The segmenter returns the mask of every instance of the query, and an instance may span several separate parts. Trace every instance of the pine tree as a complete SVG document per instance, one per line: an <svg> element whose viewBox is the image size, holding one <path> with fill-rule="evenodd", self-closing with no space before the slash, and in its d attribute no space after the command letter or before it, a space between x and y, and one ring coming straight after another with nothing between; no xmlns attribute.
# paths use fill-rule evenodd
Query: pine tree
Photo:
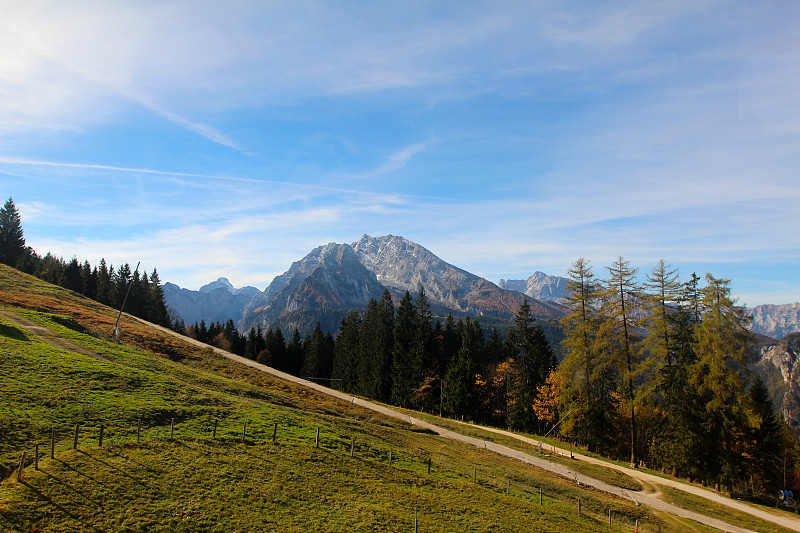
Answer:
<svg viewBox="0 0 800 533"><path fill-rule="evenodd" d="M322 330L319 322L317 322L307 344L305 351L305 356L301 372L302 377L307 379L327 381L331 374L333 358L333 353L332 338L328 339Z"/></svg>
<svg viewBox="0 0 800 533"><path fill-rule="evenodd" d="M76 257L74 257L64 266L62 280L62 286L67 289L77 292L80 292L83 286L83 281L81 277L81 267Z"/></svg>
<svg viewBox="0 0 800 533"><path fill-rule="evenodd" d="M112 294L112 274L109 270L104 258L102 258L98 269L97 284L97 301L106 305L113 305Z"/></svg>
<svg viewBox="0 0 800 533"><path fill-rule="evenodd" d="M642 371L642 359L638 344L639 339L635 329L635 314L636 298L640 291L636 281L637 269L631 267L629 262L620 256L610 267L606 267L610 275L602 295L602 319L597 340L602 351L616 366L620 376L621 394L629 419L630 441L630 463L636 465L639 459L638 446L638 430L636 418L636 405L643 398L636 383Z"/></svg>
<svg viewBox="0 0 800 533"><path fill-rule="evenodd" d="M357 365L357 374L358 378L355 392L385 402L390 402L393 361L393 353L394 307L390 293L386 289L380 300L370 299L361 327Z"/></svg>
<svg viewBox="0 0 800 533"><path fill-rule="evenodd" d="M533 409L533 403L536 396L538 387L544 383L551 370L555 365L555 357L541 327L534 324L534 319L531 314L530 304L524 299L514 319L514 326L509 330L508 343L512 360L512 373L510 391L508 421L511 426L521 429L532 430L536 429L538 420Z"/></svg>
<svg viewBox="0 0 800 533"><path fill-rule="evenodd" d="M780 473L783 461L784 449L783 449L781 425L775 414L773 403L769 397L769 393L760 376L756 375L750 387L749 398L749 406L751 422L749 440L747 453L749 465L748 469L758 486L757 491L766 494L774 494L781 486L781 478Z"/></svg>
<svg viewBox="0 0 800 533"><path fill-rule="evenodd" d="M745 393L749 372L747 366L751 358L750 335L747 329L750 319L742 307L736 306L731 294L729 279L716 278L706 273L706 286L701 289L703 312L702 321L695 330L695 349L698 359L692 374L692 384L697 390L705 405L706 446L713 450L715 463L708 465L709 474L724 482L732 494L734 481L745 473L742 459L743 433L746 426L744 406Z"/></svg>
<svg viewBox="0 0 800 533"><path fill-rule="evenodd" d="M154 267L149 279L149 289L147 297L148 319L154 323L163 326L168 326L170 321L169 314L165 301L164 293L157 270ZM233 348L233 343L230 335L226 333L226 337L231 344L231 348Z"/></svg>
<svg viewBox="0 0 800 533"><path fill-rule="evenodd" d="M563 320L565 357L559 368L562 386L561 403L571 415L564 421L561 432L587 445L591 451L602 451L609 448L615 408L616 371L608 359L602 358L597 346L597 332L600 321L597 311L599 304L599 285L588 260L579 257L568 272L569 278L566 283L565 305L570 311Z"/></svg>
<svg viewBox="0 0 800 533"><path fill-rule="evenodd" d="M299 375L304 362L305 352L302 340L298 328L295 328L293 332L292 337L287 347L287 367L285 371L294 375Z"/></svg>
<svg viewBox="0 0 800 533"><path fill-rule="evenodd" d="M333 369L331 375L333 386L347 392L354 392L358 382L357 368L359 353L361 320L359 312L353 309L342 321L334 349Z"/></svg>
<svg viewBox="0 0 800 533"><path fill-rule="evenodd" d="M24 234L21 224L21 218L12 198L9 198L2 208L0 208L0 262L10 266L15 267L20 259L26 254Z"/></svg>
<svg viewBox="0 0 800 533"><path fill-rule="evenodd" d="M476 368L475 361L480 355L484 348L484 342L483 333L478 322L472 321L467 316L464 326L464 333L462 337L462 345L457 355L451 362L446 374L445 379L443 402L445 411L449 414L464 417L473 418L476 406L475 384L476 378Z"/></svg>
<svg viewBox="0 0 800 533"><path fill-rule="evenodd" d="M266 340L266 347L270 355L269 360L266 362L272 367L285 372L287 368L287 348L284 336L280 327L276 326L271 335Z"/></svg>
<svg viewBox="0 0 800 533"><path fill-rule="evenodd" d="M406 407L414 407L416 404L413 392L421 383L422 363L419 351L415 350L415 341L417 337L417 322L416 313L409 293L407 290L397 310L394 334L393 362L392 371L391 402L395 405Z"/></svg>

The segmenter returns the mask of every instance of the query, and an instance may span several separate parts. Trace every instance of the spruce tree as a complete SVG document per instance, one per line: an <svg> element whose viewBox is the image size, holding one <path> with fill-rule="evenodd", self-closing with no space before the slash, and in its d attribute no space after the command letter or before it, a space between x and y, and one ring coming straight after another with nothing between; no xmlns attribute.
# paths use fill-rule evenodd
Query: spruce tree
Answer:
<svg viewBox="0 0 800 533"><path fill-rule="evenodd" d="M414 389L421 383L421 377L422 363L419 350L415 350L415 342L417 338L417 329L418 321L410 294L407 290L397 310L394 334L394 338L391 395L391 402L395 405L406 407L415 407L416 403L413 394Z"/></svg>
<svg viewBox="0 0 800 533"><path fill-rule="evenodd" d="M9 198L0 210L0 262L10 266L15 267L20 259L26 254L24 234L21 224L21 218L12 198Z"/></svg>
<svg viewBox="0 0 800 533"><path fill-rule="evenodd" d="M298 328L295 328L293 332L292 337L287 347L287 367L285 371L293 375L299 375L303 365L303 361L305 356L303 343Z"/></svg>
<svg viewBox="0 0 800 533"><path fill-rule="evenodd" d="M539 386L543 384L555 364L555 357L541 327L535 324L527 298L523 300L514 319L514 326L509 330L508 344L512 358L512 373L510 391L508 422L513 427L528 430L536 430L538 420L533 409L533 403Z"/></svg>
<svg viewBox="0 0 800 533"><path fill-rule="evenodd" d="M333 356L332 338L327 337L323 332L319 322L316 322L314 329L309 339L305 352L305 356L301 372L302 377L313 380L316 379L326 383L331 375Z"/></svg>
<svg viewBox="0 0 800 533"><path fill-rule="evenodd" d="M473 418L475 413L476 403L475 391L476 369L475 361L480 355L484 348L483 333L477 321L473 322L467 317L465 323L461 347L456 356L451 362L445 377L444 394L443 399L444 409L448 414L462 417Z"/></svg>
<svg viewBox="0 0 800 533"><path fill-rule="evenodd" d="M342 320L338 336L335 341L333 368L331 375L333 386L347 392L354 392L358 382L357 367L359 352L361 319L358 311L353 310Z"/></svg>

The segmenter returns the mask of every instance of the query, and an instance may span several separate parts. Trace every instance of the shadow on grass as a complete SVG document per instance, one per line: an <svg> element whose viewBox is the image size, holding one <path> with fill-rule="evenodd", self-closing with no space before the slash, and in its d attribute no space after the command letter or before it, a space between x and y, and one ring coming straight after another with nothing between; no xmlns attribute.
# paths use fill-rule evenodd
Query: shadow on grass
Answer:
<svg viewBox="0 0 800 533"><path fill-rule="evenodd" d="M127 477L146 488L149 488L147 484L144 481L120 468L115 466L92 455L82 450L77 451L82 454L86 457L95 461L103 465L109 469L113 470Z"/></svg>
<svg viewBox="0 0 800 533"><path fill-rule="evenodd" d="M29 490L34 493L38 496L39 500L44 501L48 503L74 520L79 521L79 517L51 499L51 498L30 484L24 481L20 482Z"/></svg>
<svg viewBox="0 0 800 533"><path fill-rule="evenodd" d="M94 505L99 508L104 509L103 504L86 495L85 493L53 475L48 472L43 472L46 476L55 482L71 490ZM96 483L108 488L113 488L113 486L101 482L90 476L79 471L56 458L56 461L60 462L66 466L70 470L91 480Z"/></svg>

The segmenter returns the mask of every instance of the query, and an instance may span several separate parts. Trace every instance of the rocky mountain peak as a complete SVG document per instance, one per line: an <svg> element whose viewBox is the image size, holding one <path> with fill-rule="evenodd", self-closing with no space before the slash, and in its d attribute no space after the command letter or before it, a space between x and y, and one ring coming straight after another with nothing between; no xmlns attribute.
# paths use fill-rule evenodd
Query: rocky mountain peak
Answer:
<svg viewBox="0 0 800 533"><path fill-rule="evenodd" d="M566 292L566 278L555 276L551 276L539 271L537 271L526 280L501 280L499 286L505 289L521 292L533 298L541 300L554 302L562 299Z"/></svg>
<svg viewBox="0 0 800 533"><path fill-rule="evenodd" d="M226 277L220 277L215 281L207 284L203 286L198 290L201 292L209 292L216 289L223 288L231 292L235 292L235 288Z"/></svg>

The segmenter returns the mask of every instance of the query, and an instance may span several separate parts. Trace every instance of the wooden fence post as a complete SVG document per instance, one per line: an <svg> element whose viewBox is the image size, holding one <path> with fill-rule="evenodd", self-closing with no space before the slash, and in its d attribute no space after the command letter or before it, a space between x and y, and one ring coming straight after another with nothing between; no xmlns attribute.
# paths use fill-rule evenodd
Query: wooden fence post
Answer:
<svg viewBox="0 0 800 533"><path fill-rule="evenodd" d="M540 505L543 505L543 490L540 486L539 491L540 501Z"/></svg>
<svg viewBox="0 0 800 533"><path fill-rule="evenodd" d="M215 419L214 422L212 437L212 438L216 438L218 424L218 420Z"/></svg>
<svg viewBox="0 0 800 533"><path fill-rule="evenodd" d="M75 432L73 446L73 450L77 449L78 448L79 428L80 424L76 424L75 428Z"/></svg>
<svg viewBox="0 0 800 533"><path fill-rule="evenodd" d="M473 483L477 483L477 469L475 466L473 469Z"/></svg>
<svg viewBox="0 0 800 533"><path fill-rule="evenodd" d="M104 425L102 424L100 425L99 436L99 447L101 448L103 445L104 429Z"/></svg>
<svg viewBox="0 0 800 533"><path fill-rule="evenodd" d="M612 525L612 511L609 507L608 513L608 517L609 525Z"/></svg>
<svg viewBox="0 0 800 533"><path fill-rule="evenodd" d="M510 493L510 478L507 478L506 496L508 496Z"/></svg>
<svg viewBox="0 0 800 533"><path fill-rule="evenodd" d="M241 441L243 444L245 443L246 433L248 422L249 421L245 421L244 423L242 436Z"/></svg>
<svg viewBox="0 0 800 533"><path fill-rule="evenodd" d="M39 444L38 441L35 445L35 451L34 464L35 470L39 470L38 460L39 456Z"/></svg>
<svg viewBox="0 0 800 533"><path fill-rule="evenodd" d="M315 448L319 448L319 438L320 430L318 426L316 429L315 446Z"/></svg>
<svg viewBox="0 0 800 533"><path fill-rule="evenodd" d="M431 466L432 460L430 457L428 460L427 471L429 475L431 471Z"/></svg>
<svg viewBox="0 0 800 533"><path fill-rule="evenodd" d="M352 458L354 455L355 438L353 437L351 442L351 446L350 455Z"/></svg>
<svg viewBox="0 0 800 533"><path fill-rule="evenodd" d="M18 482L22 480L26 457L27 452L25 451L24 450L21 456L18 472L17 479Z"/></svg>
<svg viewBox="0 0 800 533"><path fill-rule="evenodd" d="M640 520L636 519L635 524L635 533L638 533L639 529L639 521Z"/></svg>
<svg viewBox="0 0 800 533"><path fill-rule="evenodd" d="M55 440L56 433L55 429L51 429L51 439L50 454L50 458L54 460Z"/></svg>

